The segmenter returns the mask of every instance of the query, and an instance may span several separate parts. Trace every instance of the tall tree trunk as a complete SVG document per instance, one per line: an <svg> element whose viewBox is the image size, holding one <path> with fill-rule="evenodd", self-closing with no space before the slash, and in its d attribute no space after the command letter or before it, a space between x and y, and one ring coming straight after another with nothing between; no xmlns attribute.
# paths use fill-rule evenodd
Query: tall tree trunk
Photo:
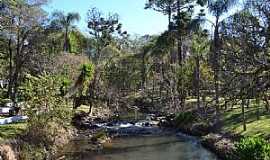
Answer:
<svg viewBox="0 0 270 160"><path fill-rule="evenodd" d="M255 101L256 105L256 115L258 121L260 118L260 109L259 111L260 105L260 101L259 97L256 97L256 101L255 99L256 103Z"/></svg>
<svg viewBox="0 0 270 160"><path fill-rule="evenodd" d="M18 68L16 68L13 75L13 91L11 95L11 99L14 104L17 102L17 96L18 90L18 86L19 72L20 69Z"/></svg>
<svg viewBox="0 0 270 160"><path fill-rule="evenodd" d="M267 94L263 93L263 99L265 102L265 108L268 113L270 109L270 105Z"/></svg>
<svg viewBox="0 0 270 160"><path fill-rule="evenodd" d="M216 17L215 27L214 34L214 52L213 50L214 56L214 64L213 62L214 68L214 77L215 93L215 101L216 111L215 115L216 117L216 121L219 121L220 108L219 107L219 51L220 47L219 46L219 17Z"/></svg>
<svg viewBox="0 0 270 160"><path fill-rule="evenodd" d="M12 41L10 36L8 45L9 49L9 76L8 91L8 97L11 98L13 85L12 74L13 67L12 62L12 55L13 57L12 50Z"/></svg>
<svg viewBox="0 0 270 160"><path fill-rule="evenodd" d="M242 99L242 105L241 103L242 113L242 120L243 126L243 130L246 131L246 123L245 110L245 101L246 100Z"/></svg>
<svg viewBox="0 0 270 160"><path fill-rule="evenodd" d="M178 53L179 63L181 74L179 85L178 87L180 88L180 105L182 108L182 110L185 106L185 95L184 91L183 76L183 60L182 49L182 45L181 38L179 38L178 45Z"/></svg>
<svg viewBox="0 0 270 160"><path fill-rule="evenodd" d="M142 59L142 71L141 76L142 80L141 78L142 83L141 81L142 85L141 83L141 87L144 91L146 84L145 86L146 76L145 61L145 54L143 54Z"/></svg>
<svg viewBox="0 0 270 160"><path fill-rule="evenodd" d="M197 81L196 85L196 89L197 101L197 109L200 110L200 105L201 107L200 100L200 65L199 56L196 56L196 83Z"/></svg>
<svg viewBox="0 0 270 160"><path fill-rule="evenodd" d="M14 64L15 70L14 68L14 73L10 74L12 75L10 79L9 85L10 93L9 97L12 101L14 105L16 103L16 99L18 86L18 79L21 62L20 64L20 58L23 58L21 57L20 56L20 50L21 52L20 48L21 44L20 37L21 39L20 29L18 29L17 32L16 49L16 55L14 60Z"/></svg>
<svg viewBox="0 0 270 160"><path fill-rule="evenodd" d="M172 30L171 29L171 17L172 15L170 7L169 6L168 13L168 31Z"/></svg>
<svg viewBox="0 0 270 160"><path fill-rule="evenodd" d="M65 27L65 31L64 40L64 44L63 49L64 53L67 53L68 51L68 27Z"/></svg>
<svg viewBox="0 0 270 160"><path fill-rule="evenodd" d="M183 57L182 48L182 44L181 29L183 28L180 28L180 17L181 11L180 13L181 8L180 4L180 0L178 0L177 3L177 13L178 21L177 19L178 35L178 52L179 64L181 72L182 75L183 73ZM183 110L185 106L185 98L184 91L183 78L183 74L180 79L180 86L179 84L180 90L180 105Z"/></svg>
<svg viewBox="0 0 270 160"><path fill-rule="evenodd" d="M97 80L98 74L97 76L97 71L96 73L95 71L94 76L92 83L90 83L89 88L89 97L90 105L89 103L90 107L89 105L89 110L88 114L90 115L92 111L94 98L95 90L97 88L95 88Z"/></svg>
<svg viewBox="0 0 270 160"><path fill-rule="evenodd" d="M152 86L152 91L151 102L153 105L154 101L155 87L155 79L153 75Z"/></svg>

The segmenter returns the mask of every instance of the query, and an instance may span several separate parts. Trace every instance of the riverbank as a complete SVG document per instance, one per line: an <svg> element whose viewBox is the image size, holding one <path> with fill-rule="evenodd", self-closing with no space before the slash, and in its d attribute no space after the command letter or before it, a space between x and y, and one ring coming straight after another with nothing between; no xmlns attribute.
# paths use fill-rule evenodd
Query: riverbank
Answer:
<svg viewBox="0 0 270 160"><path fill-rule="evenodd" d="M230 125L230 117L234 116L222 115L221 119L218 124L211 123L214 121L208 120L207 121L196 118L199 117L195 111L190 111L188 112L180 113L175 119L174 123L173 127L178 129L181 132L190 135L198 137L198 138L203 146L208 149L212 152L216 154L221 160L236 160L240 159L238 154L236 151L237 145L241 140L241 139L247 137L244 135L233 131L235 130L228 130L228 127L232 125L241 125L241 121L238 122L239 124L234 123ZM233 113L230 114L233 115Z"/></svg>
<svg viewBox="0 0 270 160"><path fill-rule="evenodd" d="M77 120L74 122L77 127L79 131L78 134L74 140L74 143L76 143L82 139L87 139L87 152L102 152L103 148L103 144L112 142L116 138L130 137L153 136L165 136L178 135L180 131L189 135L196 136L198 137L192 129L190 133L188 130L175 129L175 125L174 127L169 120L173 120L175 118L171 115L162 117L151 117L156 120L141 120L137 121L131 120L130 121L124 120L103 120L99 118L94 119L89 117L77 117ZM214 143L205 143L208 141L204 141L206 142L201 144L210 150L210 146L205 145ZM218 153L212 149L213 153ZM197 139L201 142L202 138ZM204 139L207 140L209 139Z"/></svg>
<svg viewBox="0 0 270 160"><path fill-rule="evenodd" d="M194 121L188 120L193 117L189 115L182 115L185 119L180 119L183 123L177 124L174 122L170 122L170 120L175 120L176 118L170 115L166 117L160 118L155 117L154 119L159 119L159 121L155 120L143 120L139 121L131 120L112 120L114 119L104 120L101 118L86 117L77 119L75 124L73 121L73 125L78 129L73 130L71 134L63 140L64 139L60 139L64 137L65 133L61 133L61 136L56 136L55 141L59 145L57 150L64 150L60 147L67 145L70 141L76 141L82 139L88 139L87 145L89 146L87 151L98 151L102 150L103 144L111 141L115 138L120 137L131 137L143 135L162 135L160 134L166 135L166 133L172 133L176 134L178 132L185 133L185 134L198 137L201 144L206 148L217 155L220 159L229 160L238 160L234 153L235 147L235 143L239 142L239 141L242 136L238 134L229 134L223 131L217 131L213 129L213 126L209 125L201 121ZM13 157L9 155L17 155L14 157L18 157L18 149L13 147L12 143L4 143L0 147L0 153ZM22 140L20 143L15 140L13 144L17 145L18 143L22 146ZM55 156L61 160L61 155ZM187 119L190 123L184 123ZM61 138L58 140L56 139ZM14 160L10 158L9 159Z"/></svg>
<svg viewBox="0 0 270 160"><path fill-rule="evenodd" d="M123 160L143 159L152 160L164 160L166 158L171 160L184 159L199 159L216 160L216 156L206 149L202 147L197 138L176 132L176 131L169 128L161 128L157 126L142 125L144 121L139 121L134 124L120 121L117 123L109 123L104 124L98 129L96 129L96 133L90 132L90 129L81 132L82 136L79 136L68 145L62 156L63 159L84 160L91 158L93 160L100 159ZM97 135L109 136L109 138L102 138ZM99 137L96 141L92 141L94 137ZM95 124L99 126L102 124ZM106 128L109 130L102 130Z"/></svg>
<svg viewBox="0 0 270 160"><path fill-rule="evenodd" d="M38 159L42 159L45 157L48 159L56 159L58 153L65 145L69 143L71 139L73 139L76 134L77 130L70 126L65 128L60 126L56 124L50 124L51 128L44 128L42 129L38 127L36 131L33 127L31 131L30 131L26 124L17 124L15 125L25 125L21 132L16 132L16 135L7 135L1 140L0 145L0 160L19 160ZM1 128L6 126L0 126ZM11 124L14 126L15 124Z"/></svg>

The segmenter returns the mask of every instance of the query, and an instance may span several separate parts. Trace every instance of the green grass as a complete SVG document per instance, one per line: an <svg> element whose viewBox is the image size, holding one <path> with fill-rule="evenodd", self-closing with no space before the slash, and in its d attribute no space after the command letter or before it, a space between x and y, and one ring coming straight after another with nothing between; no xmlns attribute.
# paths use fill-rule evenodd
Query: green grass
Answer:
<svg viewBox="0 0 270 160"><path fill-rule="evenodd" d="M26 123L14 123L16 124L0 125L0 139L6 139L13 138L22 133L26 130Z"/></svg>
<svg viewBox="0 0 270 160"><path fill-rule="evenodd" d="M255 100L251 100L250 103L250 108L245 108L246 125L247 129L245 132L243 129L242 114L240 102L236 105L234 105L234 109L227 111L223 111L221 119L223 123L222 126L222 131L234 133L239 134L245 136L262 136L266 138L270 138L270 113L266 113L264 106L263 108L264 103L261 101L259 105L260 105L259 114L259 121L257 118L257 111L255 103ZM194 106L197 100L191 97L186 101L187 104L191 104ZM207 97L207 102L211 99ZM220 99L221 102L225 99Z"/></svg>
<svg viewBox="0 0 270 160"><path fill-rule="evenodd" d="M245 132L243 129L243 122L242 116L241 109L236 109L229 111L225 112L222 116L223 124L224 122L222 129L227 132L230 132L239 134L245 136L253 136L258 135L265 137L270 137L270 114L268 113L263 112L263 109L260 109L259 116L259 121L257 118L257 113L256 109L252 108L253 109L245 109L245 113L247 130Z"/></svg>

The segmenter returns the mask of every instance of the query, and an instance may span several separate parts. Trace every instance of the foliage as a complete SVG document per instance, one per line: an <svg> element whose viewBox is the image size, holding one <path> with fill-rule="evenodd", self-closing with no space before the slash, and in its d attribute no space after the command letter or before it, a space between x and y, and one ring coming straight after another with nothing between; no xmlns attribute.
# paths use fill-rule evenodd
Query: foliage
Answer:
<svg viewBox="0 0 270 160"><path fill-rule="evenodd" d="M22 147L21 145L21 151L19 155L19 156L21 160L34 159L43 159L47 156L45 156L46 152L42 147L39 147L27 144L26 142L25 145L24 143Z"/></svg>
<svg viewBox="0 0 270 160"><path fill-rule="evenodd" d="M189 124L195 121L195 118L193 113L191 112L181 112L176 116L175 121L176 125L179 126Z"/></svg>
<svg viewBox="0 0 270 160"><path fill-rule="evenodd" d="M70 51L72 53L79 54L83 54L85 51L87 47L87 39L80 31L74 30L70 32L68 36L69 37Z"/></svg>
<svg viewBox="0 0 270 160"><path fill-rule="evenodd" d="M242 160L269 160L270 158L270 145L267 141L260 137L245 137L247 138L243 138L236 146L236 153L240 158Z"/></svg>
<svg viewBox="0 0 270 160"><path fill-rule="evenodd" d="M80 20L80 15L77 13L67 13L67 15L66 16L63 12L57 11L53 13L53 18L54 18L51 23L52 23L53 26L62 29L64 32L64 42L63 51L67 52L67 51L71 52L70 40L68 34L69 36L69 32L73 27L74 29L73 23Z"/></svg>
<svg viewBox="0 0 270 160"><path fill-rule="evenodd" d="M103 15L103 13L96 8L90 8L87 14L88 18L87 23L88 21L89 34L92 36L95 43L94 47L95 49L94 53L91 53L90 57L93 58L94 63L98 63L102 55L101 54L102 49L111 44L114 38L112 37L117 36L124 37L128 36L126 31L122 31L122 24L120 23L118 18L119 18L117 14L109 14L107 17Z"/></svg>
<svg viewBox="0 0 270 160"><path fill-rule="evenodd" d="M83 77L83 79L87 80L93 78L94 66L92 63L87 63L89 64L83 64L80 69L81 70L81 74Z"/></svg>
<svg viewBox="0 0 270 160"><path fill-rule="evenodd" d="M87 63L89 64L83 64L80 69L81 73L78 80L81 79L82 83L82 94L86 95L88 93L86 93L88 89L88 87L90 83L94 76L94 65L91 63Z"/></svg>
<svg viewBox="0 0 270 160"><path fill-rule="evenodd" d="M52 154L57 146L59 142L57 141L57 137L65 137L68 133L68 129L70 125L72 115L72 111L60 93L60 87L63 82L62 76L54 75L49 75L45 74L36 77L34 76L28 75L21 89L24 90L24 95L26 102L26 108L23 108L24 112L28 115L29 119L27 125L27 130L24 136L26 140L25 149L24 154L30 154L28 155L21 155L26 159L33 156L35 160L40 156L44 156L47 154ZM35 152L31 152L34 148ZM45 147L42 152L42 150L45 145Z"/></svg>
<svg viewBox="0 0 270 160"><path fill-rule="evenodd" d="M48 75L44 74L37 77L29 75L27 75L27 77L26 81L22 87L23 93L28 106L26 109L26 113L31 117L30 122L32 118L34 121L36 117L38 120L44 116L45 116L44 119L49 118L46 120L56 120L63 121L67 120L67 123L70 117L69 111L65 101L60 95L60 87L62 84L62 77L60 76Z"/></svg>

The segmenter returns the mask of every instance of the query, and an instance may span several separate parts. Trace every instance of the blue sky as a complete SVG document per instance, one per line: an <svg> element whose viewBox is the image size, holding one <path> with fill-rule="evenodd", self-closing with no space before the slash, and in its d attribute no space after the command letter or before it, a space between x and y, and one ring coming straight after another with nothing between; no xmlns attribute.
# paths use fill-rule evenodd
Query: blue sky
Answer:
<svg viewBox="0 0 270 160"><path fill-rule="evenodd" d="M105 14L110 12L113 13L118 13L120 17L120 21L123 25L123 29L128 31L128 33L132 35L134 34L138 34L142 35L147 34L157 34L163 32L167 27L167 17L160 13L150 10L145 10L144 7L146 0L52 0L48 5L43 8L50 13L55 10L65 11L65 13L70 12L77 12L80 14L81 18L80 22L76 24L82 32L87 32L86 16L88 9L93 8L91 7L96 7L100 10Z"/></svg>
<svg viewBox="0 0 270 160"><path fill-rule="evenodd" d="M151 34L149 35L162 33L163 31L167 29L168 22L167 17L161 13L151 10L145 10L144 8L146 0L50 0L50 3L43 8L50 13L56 10L64 11L65 13L70 12L77 12L80 14L81 18L80 22L76 24L83 33L87 33L87 28L86 17L87 11L91 8L95 7L102 11L105 15L109 13L117 13L120 17L120 21L123 25L123 30L126 30L130 35L138 34L140 35ZM235 6L230 13L231 14L240 9L240 6ZM207 14L207 19L214 21L213 17ZM211 29L211 25L208 24L204 27ZM241 3L244 0L240 0Z"/></svg>

